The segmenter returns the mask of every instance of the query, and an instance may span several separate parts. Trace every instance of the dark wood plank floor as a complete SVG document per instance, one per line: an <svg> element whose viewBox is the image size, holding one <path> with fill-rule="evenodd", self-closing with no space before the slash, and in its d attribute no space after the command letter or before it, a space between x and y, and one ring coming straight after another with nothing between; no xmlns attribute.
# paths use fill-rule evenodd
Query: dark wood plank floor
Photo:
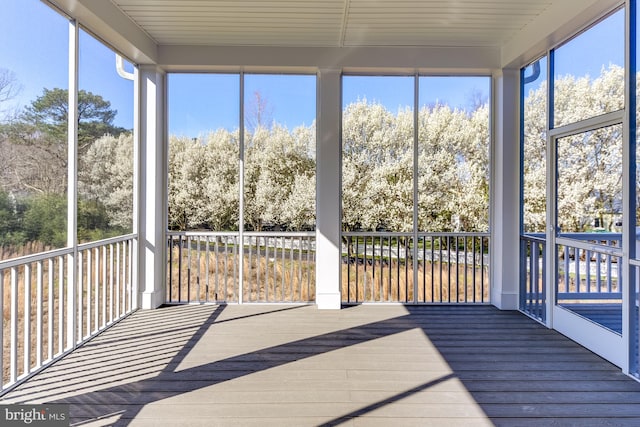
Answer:
<svg viewBox="0 0 640 427"><path fill-rule="evenodd" d="M565 426L640 425L640 384L622 374L619 369L559 334L516 312L500 311L490 306L356 306L337 311L322 311L310 306L242 306L180 306L136 313L5 396L2 403L69 403L74 425L191 426L432 426Z"/></svg>
<svg viewBox="0 0 640 427"><path fill-rule="evenodd" d="M570 310L579 315L603 326L618 334L622 334L622 304L620 303L615 304L601 303L585 303L581 304L559 304L569 310Z"/></svg>

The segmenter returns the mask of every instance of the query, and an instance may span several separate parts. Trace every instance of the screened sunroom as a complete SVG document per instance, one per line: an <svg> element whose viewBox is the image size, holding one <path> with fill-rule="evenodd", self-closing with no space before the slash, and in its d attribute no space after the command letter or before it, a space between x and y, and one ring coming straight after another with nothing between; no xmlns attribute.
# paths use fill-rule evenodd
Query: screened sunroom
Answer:
<svg viewBox="0 0 640 427"><path fill-rule="evenodd" d="M3 4L0 51L0 288L2 292L2 392L6 393L135 312L170 306L311 306L336 316L341 308L366 305L368 310L447 310L494 307L555 330L615 365L622 373L637 379L640 374L637 227L640 190L636 169L636 41L636 0L423 1L329 0L325 1L11 0Z"/></svg>

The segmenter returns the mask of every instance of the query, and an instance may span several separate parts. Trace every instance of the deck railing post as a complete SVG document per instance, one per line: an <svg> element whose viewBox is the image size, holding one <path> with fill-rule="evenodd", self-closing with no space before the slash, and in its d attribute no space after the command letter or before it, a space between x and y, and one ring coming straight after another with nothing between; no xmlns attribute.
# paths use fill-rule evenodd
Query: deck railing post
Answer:
<svg viewBox="0 0 640 427"><path fill-rule="evenodd" d="M30 370L31 348L31 286L32 288L31 279L31 264L27 263L24 267L24 312L22 316L23 318L23 373L28 374Z"/></svg>
<svg viewBox="0 0 640 427"><path fill-rule="evenodd" d="M11 384L17 380L18 346L18 267L13 267L11 270L11 276L10 315L10 371L9 376Z"/></svg>

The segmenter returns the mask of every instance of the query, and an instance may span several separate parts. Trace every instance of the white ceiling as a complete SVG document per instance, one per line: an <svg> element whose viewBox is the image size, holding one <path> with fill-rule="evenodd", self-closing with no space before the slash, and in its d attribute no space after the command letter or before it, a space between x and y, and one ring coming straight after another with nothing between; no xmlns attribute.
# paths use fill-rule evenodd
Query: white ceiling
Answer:
<svg viewBox="0 0 640 427"><path fill-rule="evenodd" d="M316 0L110 0L114 4L159 45L246 46L286 46L339 47L396 46L503 46L554 4L573 0Z"/></svg>

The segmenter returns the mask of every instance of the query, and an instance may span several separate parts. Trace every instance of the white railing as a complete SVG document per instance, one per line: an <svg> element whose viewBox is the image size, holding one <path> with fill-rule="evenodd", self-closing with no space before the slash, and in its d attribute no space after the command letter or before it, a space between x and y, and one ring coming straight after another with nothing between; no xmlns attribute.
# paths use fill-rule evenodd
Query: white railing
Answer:
<svg viewBox="0 0 640 427"><path fill-rule="evenodd" d="M546 280L546 243L544 234L529 234L520 236L520 309L527 314L544 323L546 319L546 301L547 297L545 284Z"/></svg>
<svg viewBox="0 0 640 427"><path fill-rule="evenodd" d="M315 232L244 232L241 246L239 232L169 232L167 236L168 250L167 258L166 303L231 303L246 302L277 303L281 302L300 303L307 303L315 300Z"/></svg>
<svg viewBox="0 0 640 427"><path fill-rule="evenodd" d="M599 304L605 302L618 303L622 301L622 290L623 282L620 274L621 260L621 243L622 235L618 233L562 233L557 237L556 253L552 256L557 256L557 269L556 299L558 304ZM547 247L544 233L529 233L521 235L520 272L520 309L538 320L544 321L547 301L546 286L546 267Z"/></svg>
<svg viewBox="0 0 640 427"><path fill-rule="evenodd" d="M557 246L558 283L556 293L556 298L559 303L589 300L603 300L622 301L622 278L620 272L622 254L621 241L623 236L619 233L563 233L556 238Z"/></svg>
<svg viewBox="0 0 640 427"><path fill-rule="evenodd" d="M0 394L6 392L103 330L137 309L137 291L133 277L133 259L134 235L128 235L80 245L75 248L66 248L4 261L0 261L0 293L2 300L0 307L0 321L3 330L0 335L3 351L0 355Z"/></svg>
<svg viewBox="0 0 640 427"><path fill-rule="evenodd" d="M417 240L413 233L371 232L342 232L342 300L346 303L381 302L426 303L489 303L489 233L417 233Z"/></svg>

